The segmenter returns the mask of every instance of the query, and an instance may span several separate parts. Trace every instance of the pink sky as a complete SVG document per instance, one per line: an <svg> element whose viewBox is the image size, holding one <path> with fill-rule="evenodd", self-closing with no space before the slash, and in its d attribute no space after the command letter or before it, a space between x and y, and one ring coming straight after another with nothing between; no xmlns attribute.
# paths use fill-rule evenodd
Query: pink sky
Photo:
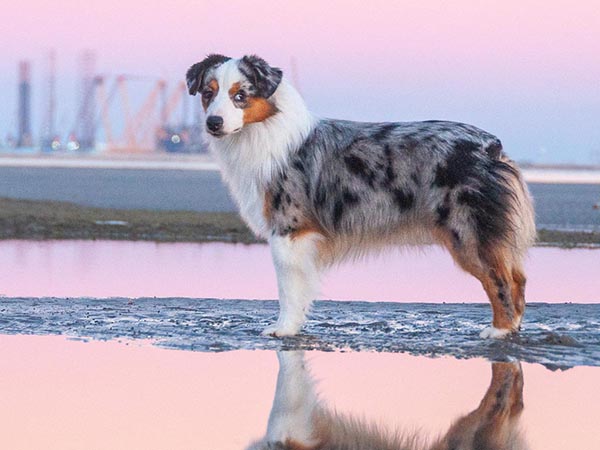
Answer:
<svg viewBox="0 0 600 450"><path fill-rule="evenodd" d="M360 1L352 0L279 2L260 0L249 3L243 0L233 0L220 2L175 0L167 2L134 0L94 2L26 0L3 6L3 53L12 58L35 54L51 46L66 54L87 47L97 49L106 65L126 66L129 70L152 70L158 68L176 74L197 58L209 52L217 51L234 56L254 51L282 65L293 54L307 70L317 70L325 63L330 68L355 70L362 74L372 72L375 64L383 78L397 79L399 73L413 79L423 79L422 69L437 70L459 69L462 64L469 64L469 71L496 73L495 81L516 70L530 69L547 71L546 78L555 80L575 74L580 81L594 81L600 67L600 14L597 2L541 1L497 2L492 5L472 0L459 0L452 2L418 1L391 2L382 0ZM597 71L580 70L584 66Z"/></svg>
<svg viewBox="0 0 600 450"><path fill-rule="evenodd" d="M57 51L64 112L72 110L76 55L84 48L96 49L100 71L110 73L138 73L162 76L172 80L180 80L188 66L212 51L234 56L256 52L274 64L289 70L292 55L297 62L300 84L310 106L319 114L364 120L404 120L442 118L472 122L499 134L516 158L581 161L600 160L600 131L596 125L600 110L600 7L596 1L512 1L488 3L474 0L440 1L265 1L147 1L135 0L88 2L71 0L43 1L26 0L8 3L2 7L2 45L0 51L0 115L14 116L16 64L20 58L33 58L38 100L41 104L45 52L53 46ZM4 134L10 125L4 124L0 131Z"/></svg>

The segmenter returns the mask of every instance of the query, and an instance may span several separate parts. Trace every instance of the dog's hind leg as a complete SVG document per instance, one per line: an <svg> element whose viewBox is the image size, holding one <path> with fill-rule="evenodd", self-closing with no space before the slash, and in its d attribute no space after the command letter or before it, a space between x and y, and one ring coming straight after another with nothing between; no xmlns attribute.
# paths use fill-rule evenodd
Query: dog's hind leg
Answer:
<svg viewBox="0 0 600 450"><path fill-rule="evenodd" d="M271 248L278 283L280 311L277 323L263 331L264 335L283 336L295 335L300 331L310 307L318 292L319 287L318 244L321 237L316 233L306 233L301 235L293 236L289 235L283 236L274 235L269 241Z"/></svg>
<svg viewBox="0 0 600 450"><path fill-rule="evenodd" d="M512 273L511 263L511 259L507 251L497 250L488 255L485 255L484 270L479 278L487 294L492 306L493 314L492 326L486 328L479 334L483 338L501 338L511 333L519 330L521 321L522 313L518 313L516 308L514 296L515 292Z"/></svg>
<svg viewBox="0 0 600 450"><path fill-rule="evenodd" d="M477 278L482 284L491 304L493 313L492 326L485 328L479 335L484 338L501 338L519 329L524 307L524 298L523 294L524 278L520 270L512 270L514 258L511 252L498 246L490 248L482 249L474 238L468 239L459 236L453 233L448 233L441 231L438 235L443 245L447 247L456 263L464 270ZM522 281L521 285L515 281L514 274L517 274L517 279Z"/></svg>
<svg viewBox="0 0 600 450"><path fill-rule="evenodd" d="M512 298L514 303L516 316L517 316L519 329L525 310L525 291L526 279L525 274L522 268L522 264L519 262L514 264L512 270Z"/></svg>
<svg viewBox="0 0 600 450"><path fill-rule="evenodd" d="M523 375L520 363L516 362L497 362L492 364L492 379L489 387L477 409L459 419L451 426L446 435L432 446L430 450L461 449L510 449L515 450L528 448L527 444L519 425L520 416L523 410Z"/></svg>

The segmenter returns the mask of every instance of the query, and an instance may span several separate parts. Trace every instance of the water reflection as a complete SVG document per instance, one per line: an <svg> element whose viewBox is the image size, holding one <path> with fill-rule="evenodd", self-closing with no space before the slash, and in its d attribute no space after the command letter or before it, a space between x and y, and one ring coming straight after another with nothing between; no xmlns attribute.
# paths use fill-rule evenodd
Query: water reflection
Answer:
<svg viewBox="0 0 600 450"><path fill-rule="evenodd" d="M109 449L114 450L241 450L258 440L257 449L266 448L265 427L271 410L273 417L284 418L280 401L273 410L273 396L280 367L274 351L199 352L166 350L136 339L122 344L114 340L81 342L58 336L0 335L0 449L25 450ZM491 437L498 440L481 449L518 448L518 420L526 432L525 436L532 449L556 450L573 449L600 449L598 422L600 411L599 368L578 366L565 371L551 371L538 364L523 363L525 407L519 419L520 369L518 365L493 366L484 359L431 358L381 352L311 352L306 352L307 367L301 355L287 374L281 366L280 384L287 380L290 391L306 414L303 430L314 431L313 419L325 418L320 424L347 423L348 417L366 418L359 429L372 434L375 426L389 430L421 430L404 436L420 438L419 449L428 450L438 443L472 445L475 438ZM399 450L390 439L378 448ZM362 447L353 446L345 450L376 450L378 446ZM271 450L284 450L284 445L271 442ZM281 439L307 437L285 433ZM494 387L502 388L498 397L496 402ZM507 441L513 432L516 443Z"/></svg>
<svg viewBox="0 0 600 450"><path fill-rule="evenodd" d="M247 446L247 450L295 450L324 449L331 450L354 449L426 449L436 450L483 449L490 450L510 449L515 450L528 448L519 426L519 420L523 407L523 372L519 362L491 362L492 370L491 382L478 407L455 421L444 435L435 439L415 432L398 432L386 429L379 424L360 419L328 408L327 403L317 395L315 382L306 363L303 351L282 351L277 353L279 366L275 395L268 421L265 437Z"/></svg>
<svg viewBox="0 0 600 450"><path fill-rule="evenodd" d="M159 244L150 242L108 241L0 241L0 295L41 297L45 296L68 297L175 297L249 299L277 299L277 287L269 248L265 245L203 244L181 243ZM488 302L478 281L455 266L449 254L436 246L416 252L399 249L363 261L344 264L326 273L320 299L412 302ZM599 303L600 279L597 274L600 263L600 251L585 249L568 250L553 248L532 248L526 263L528 279L527 302L556 302ZM431 282L432 268L435 268L435 282Z"/></svg>

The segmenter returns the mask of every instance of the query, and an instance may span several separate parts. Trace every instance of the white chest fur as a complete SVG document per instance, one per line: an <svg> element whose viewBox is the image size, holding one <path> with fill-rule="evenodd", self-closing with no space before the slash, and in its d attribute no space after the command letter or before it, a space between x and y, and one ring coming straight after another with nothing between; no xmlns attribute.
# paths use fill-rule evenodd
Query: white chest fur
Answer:
<svg viewBox="0 0 600 450"><path fill-rule="evenodd" d="M248 156L253 150L237 145L226 149L217 148L212 151L219 162L222 176L238 206L242 217L256 235L264 238L268 238L268 226L263 213L266 188L271 177L267 170L260 164Z"/></svg>
<svg viewBox="0 0 600 450"><path fill-rule="evenodd" d="M315 120L306 108L304 103L297 91L284 79L271 99L280 112L263 121L244 126L240 132L219 138L206 135L211 149L220 166L223 177L239 207L243 218L257 235L266 239L269 235L269 228L263 213L267 186L274 176L282 171L288 163L289 155L300 147L314 126Z"/></svg>

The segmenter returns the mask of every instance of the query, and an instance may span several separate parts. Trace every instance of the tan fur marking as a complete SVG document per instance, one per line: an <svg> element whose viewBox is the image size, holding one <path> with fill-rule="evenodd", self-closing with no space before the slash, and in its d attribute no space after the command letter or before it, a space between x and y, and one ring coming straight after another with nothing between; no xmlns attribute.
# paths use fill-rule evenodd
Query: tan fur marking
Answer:
<svg viewBox="0 0 600 450"><path fill-rule="evenodd" d="M510 253L507 249L497 247L490 249L491 258L489 264L495 278L500 279L509 290L503 294L508 297L506 300L511 308L507 309L500 299L495 281L492 278L492 274L488 274L483 285L490 298L492 304L493 314L493 323L494 327L504 329L518 330L520 323L517 323L517 317L514 317L515 310L512 297L512 274L509 265L511 260ZM513 318L509 317L512 312Z"/></svg>
<svg viewBox="0 0 600 450"><path fill-rule="evenodd" d="M266 191L264 198L263 209L263 216L265 219L267 223L271 223L272 215L273 211L272 210L272 195L270 191Z"/></svg>
<svg viewBox="0 0 600 450"><path fill-rule="evenodd" d="M287 450L313 450L317 448L318 448L319 444L312 446L307 446L303 445L303 444L291 439L287 439L284 444L284 448Z"/></svg>
<svg viewBox="0 0 600 450"><path fill-rule="evenodd" d="M211 99L207 101L202 96L202 103L205 113L207 109L210 102L217 94L219 90L219 86L218 82L214 79L209 82L207 86L213 91L213 95Z"/></svg>
<svg viewBox="0 0 600 450"><path fill-rule="evenodd" d="M521 449L527 448L520 436L517 420L523 409L523 380L521 368L518 364L498 362L492 364L492 380L488 389L478 408L455 422L441 441L432 446L430 450L440 450L450 448L469 448L504 449L510 448Z"/></svg>
<svg viewBox="0 0 600 450"><path fill-rule="evenodd" d="M521 267L513 267L512 272L512 288L511 286L512 297L515 307L515 311L517 315L519 326L521 325L521 321L525 312L525 284L527 281Z"/></svg>
<svg viewBox="0 0 600 450"><path fill-rule="evenodd" d="M512 259L510 251L498 246L492 247L487 250L486 261L482 262L477 250L476 243L464 242L462 248L456 248L450 233L446 230L438 228L433 233L435 239L449 251L455 261L461 268L475 277L480 281L491 303L493 314L493 327L500 329L509 329L515 331L519 330L524 304L524 296L522 295L518 298L523 298L523 308L518 307L514 295L518 289L510 266ZM508 290L503 294L510 298L506 299L512 309L513 317L511 318L511 312L500 299L498 289L494 277L503 281Z"/></svg>
<svg viewBox="0 0 600 450"><path fill-rule="evenodd" d="M252 123L261 122L274 115L278 111L276 107L266 99L259 97L248 97L248 106L243 111L243 120L244 124L248 124Z"/></svg>
<svg viewBox="0 0 600 450"><path fill-rule="evenodd" d="M322 234L323 234L323 230L319 227L314 224L308 224L303 227L298 229L297 229L291 233L290 232L290 237L292 240L304 237L305 235L313 233Z"/></svg>
<svg viewBox="0 0 600 450"><path fill-rule="evenodd" d="M235 82L230 88L228 92L229 96L231 97L235 95L239 90L241 85L239 82Z"/></svg>
<svg viewBox="0 0 600 450"><path fill-rule="evenodd" d="M306 235L315 233L325 237L327 236L327 232L315 221L311 221L310 219L306 219L300 226L290 233L290 239L300 239L306 236ZM325 239L322 240L325 241Z"/></svg>

